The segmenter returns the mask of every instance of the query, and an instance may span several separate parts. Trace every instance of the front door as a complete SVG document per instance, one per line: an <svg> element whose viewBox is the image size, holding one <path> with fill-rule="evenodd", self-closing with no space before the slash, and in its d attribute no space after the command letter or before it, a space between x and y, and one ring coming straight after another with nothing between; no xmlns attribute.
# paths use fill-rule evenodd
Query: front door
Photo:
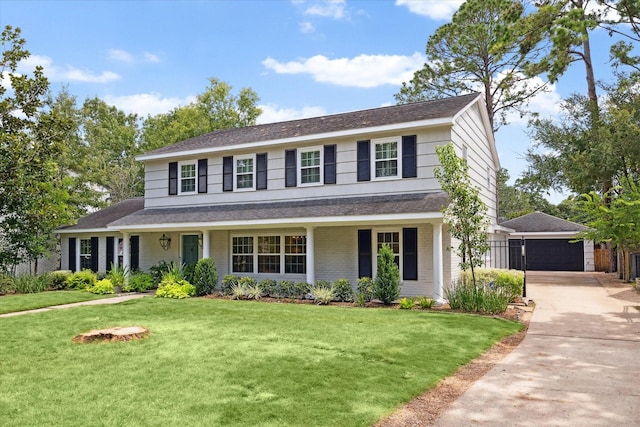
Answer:
<svg viewBox="0 0 640 427"><path fill-rule="evenodd" d="M199 257L199 242L198 235L182 235L182 260L183 264L187 265L198 262Z"/></svg>

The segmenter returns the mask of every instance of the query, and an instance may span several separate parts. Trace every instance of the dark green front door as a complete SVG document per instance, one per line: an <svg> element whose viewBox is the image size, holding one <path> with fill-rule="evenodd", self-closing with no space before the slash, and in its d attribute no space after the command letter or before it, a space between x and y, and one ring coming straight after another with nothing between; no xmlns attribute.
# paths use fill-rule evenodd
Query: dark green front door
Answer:
<svg viewBox="0 0 640 427"><path fill-rule="evenodd" d="M198 235L182 235L182 262L186 265L198 262L199 256L199 246Z"/></svg>

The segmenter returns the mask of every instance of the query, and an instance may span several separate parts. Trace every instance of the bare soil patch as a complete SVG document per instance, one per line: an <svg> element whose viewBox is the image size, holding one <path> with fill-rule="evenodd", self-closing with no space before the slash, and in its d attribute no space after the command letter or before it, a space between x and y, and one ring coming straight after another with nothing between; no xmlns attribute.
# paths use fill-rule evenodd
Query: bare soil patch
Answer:
<svg viewBox="0 0 640 427"><path fill-rule="evenodd" d="M140 326L132 326L128 327L117 327L104 329L94 330L80 334L74 337L72 341L80 343L88 343L98 341L107 342L128 341L146 338L149 334L149 330Z"/></svg>

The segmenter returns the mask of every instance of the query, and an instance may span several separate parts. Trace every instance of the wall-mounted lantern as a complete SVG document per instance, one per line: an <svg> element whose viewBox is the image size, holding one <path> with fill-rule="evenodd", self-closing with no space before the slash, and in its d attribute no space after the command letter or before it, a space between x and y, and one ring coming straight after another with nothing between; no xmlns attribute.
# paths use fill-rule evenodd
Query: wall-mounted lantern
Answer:
<svg viewBox="0 0 640 427"><path fill-rule="evenodd" d="M167 251L171 246L171 237L167 236L163 233L159 240L160 246L161 246L163 250Z"/></svg>

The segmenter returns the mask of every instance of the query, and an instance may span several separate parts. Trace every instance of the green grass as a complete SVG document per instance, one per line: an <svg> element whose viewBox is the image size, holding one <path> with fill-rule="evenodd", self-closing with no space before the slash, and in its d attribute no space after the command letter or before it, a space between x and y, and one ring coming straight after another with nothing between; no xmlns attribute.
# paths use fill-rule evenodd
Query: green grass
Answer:
<svg viewBox="0 0 640 427"><path fill-rule="evenodd" d="M384 309L369 309L203 299L177 300L146 298L113 305L82 307L0 319L0 421L7 426L368 426L393 411L396 407L436 385L438 381L483 352L497 340L520 329L521 325L497 319L467 315ZM150 328L149 338L133 342L78 344L71 341L76 334L96 328L136 325Z"/></svg>
<svg viewBox="0 0 640 427"><path fill-rule="evenodd" d="M0 296L0 314L29 310L52 306L85 301L108 298L116 295L98 295L87 292L79 291L72 291L53 291L36 293L8 295Z"/></svg>

